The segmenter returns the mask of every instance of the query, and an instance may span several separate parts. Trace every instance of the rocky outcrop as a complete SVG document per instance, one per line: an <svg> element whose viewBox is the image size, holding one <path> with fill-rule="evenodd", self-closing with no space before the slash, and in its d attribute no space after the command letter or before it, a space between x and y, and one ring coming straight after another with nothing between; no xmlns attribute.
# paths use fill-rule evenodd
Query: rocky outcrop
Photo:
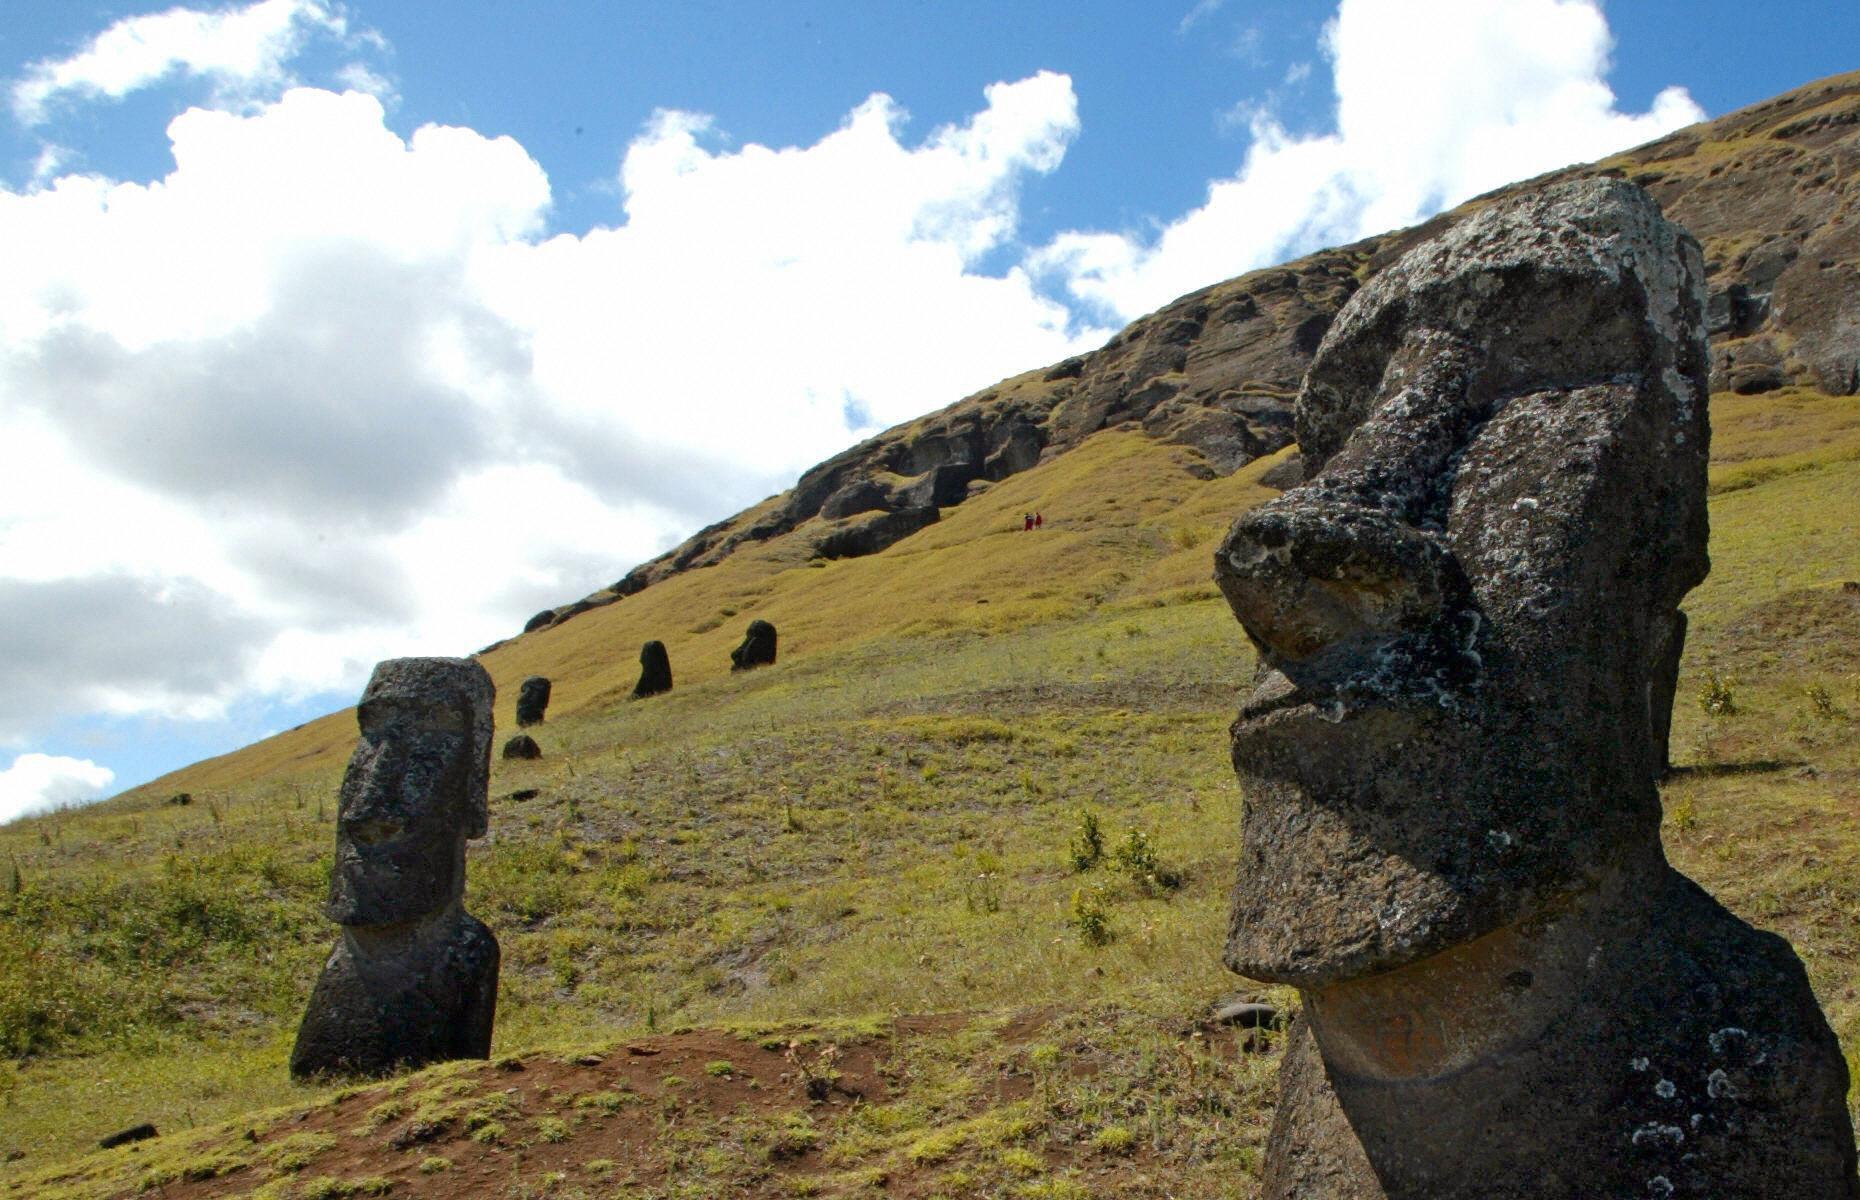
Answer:
<svg viewBox="0 0 1860 1200"><path fill-rule="evenodd" d="M1741 922L1664 860L1658 794L1684 595L1706 576L1707 353L1705 271L1698 244L1628 182L1588 178L1506 198L1404 256L1353 297L1322 342L1297 398L1296 427L1308 480L1238 519L1214 558L1217 582L1261 655L1256 687L1232 728L1234 763L1247 798L1226 959L1241 975L1298 987L1305 1012L1286 1058L1262 1189L1271 1200L1578 1200L1592 1196L1855 1197L1847 1064L1788 943Z"/></svg>
<svg viewBox="0 0 1860 1200"><path fill-rule="evenodd" d="M940 519L936 505L923 505L868 515L862 518L836 523L816 540L813 552L819 557L829 559L857 557L876 553Z"/></svg>
<svg viewBox="0 0 1860 1200"><path fill-rule="evenodd" d="M804 473L791 491L732 519L717 523L587 599L552 613L546 625L616 600L678 572L715 564L742 546L789 534L817 519L832 521L915 506L960 504L978 481L999 481L1070 449L1102 429L1124 427L1199 450L1212 473L1224 474L1292 442L1292 395L1338 310L1361 286L1409 250L1503 197L1565 179L1616 174L1639 183L1703 244L1708 283L1706 323L1712 342L1711 389L1756 394L1795 384L1841 395L1860 389L1860 77L1860 72L1819 82L1595 164L1576 167L1495 192L1422 225L1320 252L1202 289L1134 322L1099 349L1014 378L851 447ZM904 522L877 526L857 546L870 554L915 530Z"/></svg>

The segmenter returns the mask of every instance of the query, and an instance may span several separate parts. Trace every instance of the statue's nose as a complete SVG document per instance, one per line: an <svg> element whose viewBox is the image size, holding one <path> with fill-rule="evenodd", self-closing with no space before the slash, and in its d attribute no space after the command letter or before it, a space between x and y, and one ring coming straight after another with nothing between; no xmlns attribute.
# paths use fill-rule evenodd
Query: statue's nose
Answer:
<svg viewBox="0 0 1860 1200"><path fill-rule="evenodd" d="M404 828L405 814L400 811L401 780L405 772L404 756L399 753L391 742L382 742L375 747L375 752L364 761L353 763L345 787L341 824L345 832L359 843L368 844L395 836Z"/></svg>
<svg viewBox="0 0 1860 1200"><path fill-rule="evenodd" d="M1339 644L1419 631L1433 623L1444 606L1453 576L1451 557L1435 538L1387 513L1354 504L1314 504L1296 491L1250 512L1235 523L1216 554L1216 579L1236 616L1269 659L1279 664L1300 662Z"/></svg>

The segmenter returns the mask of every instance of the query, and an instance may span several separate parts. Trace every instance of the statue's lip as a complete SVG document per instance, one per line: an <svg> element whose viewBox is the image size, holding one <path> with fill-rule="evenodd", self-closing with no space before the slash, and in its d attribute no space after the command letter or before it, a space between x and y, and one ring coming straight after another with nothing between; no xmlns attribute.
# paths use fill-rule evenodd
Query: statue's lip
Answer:
<svg viewBox="0 0 1860 1200"><path fill-rule="evenodd" d="M1297 684L1280 670L1268 668L1263 673L1254 690L1242 704L1238 718L1243 722L1262 719L1272 714L1295 708L1326 706L1341 709L1341 701L1334 689L1329 687Z"/></svg>

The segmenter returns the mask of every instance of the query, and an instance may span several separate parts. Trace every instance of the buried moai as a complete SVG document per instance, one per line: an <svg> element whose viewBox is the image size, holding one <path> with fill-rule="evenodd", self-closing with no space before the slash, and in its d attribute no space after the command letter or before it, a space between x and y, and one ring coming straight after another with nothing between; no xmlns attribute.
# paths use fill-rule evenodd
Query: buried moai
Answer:
<svg viewBox="0 0 1860 1200"><path fill-rule="evenodd" d="M777 629L766 620L757 619L750 622L743 642L731 652L732 670L739 671L775 663L777 655Z"/></svg>
<svg viewBox="0 0 1860 1200"><path fill-rule="evenodd" d="M548 678L533 674L522 681L516 706L516 719L519 727L525 727L543 722L550 701L552 686Z"/></svg>
<svg viewBox="0 0 1860 1200"><path fill-rule="evenodd" d="M1622 181L1589 179L1493 205L1386 269L1348 302L1315 355L1295 407L1307 481L1238 519L1216 555L1216 578L1262 659L1257 682L1233 726L1233 758L1247 798L1226 961L1242 975L1297 986L1304 1012L1289 1040L1263 1193L1278 1200L1635 1197L1855 1197L1846 1063L1787 941L1747 926L1664 860L1657 789L1683 622L1677 604L1706 575L1707 370L1700 249L1644 192Z"/></svg>
<svg viewBox="0 0 1860 1200"><path fill-rule="evenodd" d="M337 851L325 912L343 931L313 990L289 1064L292 1075L374 1074L443 1060L489 1056L499 965L499 946L489 929L462 909L466 840L486 833L493 685L485 670L471 659L407 658L378 663L356 710L361 734L342 782L337 823Z"/></svg>
<svg viewBox="0 0 1860 1200"><path fill-rule="evenodd" d="M639 657L641 673L632 694L634 698L644 698L668 692L674 688L669 656L663 642L651 639L643 644Z"/></svg>

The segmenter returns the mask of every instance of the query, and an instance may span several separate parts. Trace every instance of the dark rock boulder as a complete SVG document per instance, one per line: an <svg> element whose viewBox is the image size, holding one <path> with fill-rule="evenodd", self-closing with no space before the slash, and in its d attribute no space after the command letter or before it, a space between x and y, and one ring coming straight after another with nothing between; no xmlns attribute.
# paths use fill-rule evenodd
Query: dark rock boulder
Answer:
<svg viewBox="0 0 1860 1200"><path fill-rule="evenodd" d="M519 727L526 727L544 721L552 690L551 681L545 677L533 675L524 679L521 685L516 706L516 720Z"/></svg>
<svg viewBox="0 0 1860 1200"><path fill-rule="evenodd" d="M819 515L831 521L875 510L888 510L893 507L892 490L874 480L862 479L847 484L836 491L822 504Z"/></svg>
<svg viewBox="0 0 1860 1200"><path fill-rule="evenodd" d="M816 556L828 559L852 558L876 553L939 520L939 510L935 506L907 507L894 512L880 513L845 523L816 539L814 550Z"/></svg>
<svg viewBox="0 0 1860 1200"><path fill-rule="evenodd" d="M742 643L731 652L732 671L741 671L775 663L777 655L777 632L774 626L765 620L758 619L751 622Z"/></svg>
<svg viewBox="0 0 1860 1200"><path fill-rule="evenodd" d="M556 621L556 614L554 609L548 609L537 613L526 622L523 628L523 633L530 633L548 627Z"/></svg>
<svg viewBox="0 0 1860 1200"><path fill-rule="evenodd" d="M673 678L668 654L664 643L655 639L643 643L639 657L642 672L631 695L635 698L644 698L668 692L673 689Z"/></svg>
<svg viewBox="0 0 1860 1200"><path fill-rule="evenodd" d="M505 742L501 753L504 760L536 760L542 757L541 747L531 735L520 733L512 736Z"/></svg>

